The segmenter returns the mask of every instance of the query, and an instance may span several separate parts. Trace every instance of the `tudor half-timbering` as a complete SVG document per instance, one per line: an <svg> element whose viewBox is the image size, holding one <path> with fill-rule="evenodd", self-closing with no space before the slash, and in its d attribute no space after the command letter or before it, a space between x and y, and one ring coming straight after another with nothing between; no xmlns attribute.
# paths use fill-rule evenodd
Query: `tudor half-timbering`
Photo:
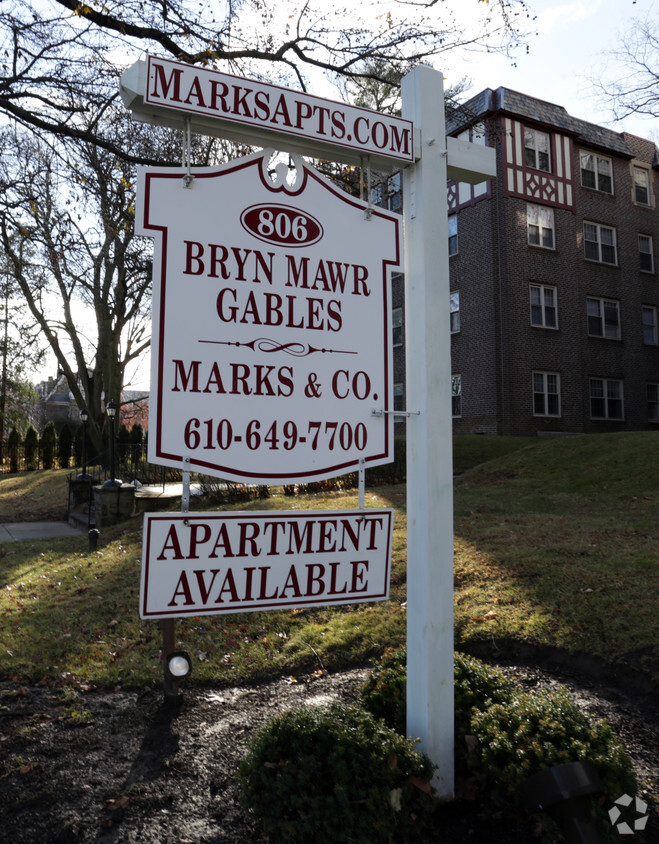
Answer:
<svg viewBox="0 0 659 844"><path fill-rule="evenodd" d="M503 88L482 91L447 120L448 134L496 148L498 179L478 185L448 183L454 431L519 434L659 429L659 279L656 274L655 248L659 237L656 204L659 181L657 150L652 142L573 118L564 108ZM405 406L401 344L394 364L399 404ZM394 289L398 338L405 335L404 303Z"/></svg>

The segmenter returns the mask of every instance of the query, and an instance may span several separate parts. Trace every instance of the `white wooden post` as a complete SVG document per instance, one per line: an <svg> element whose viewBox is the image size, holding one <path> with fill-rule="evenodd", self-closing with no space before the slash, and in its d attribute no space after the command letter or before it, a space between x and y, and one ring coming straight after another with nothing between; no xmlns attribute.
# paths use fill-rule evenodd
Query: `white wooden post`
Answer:
<svg viewBox="0 0 659 844"><path fill-rule="evenodd" d="M447 164L442 73L421 65L405 77L402 84L403 117L412 120L421 134L421 159L404 170L405 310L407 410L421 412L409 417L407 425L407 733L421 739L420 749L438 766L433 782L440 798L452 799L454 787L453 558L452 430L447 193Z"/></svg>

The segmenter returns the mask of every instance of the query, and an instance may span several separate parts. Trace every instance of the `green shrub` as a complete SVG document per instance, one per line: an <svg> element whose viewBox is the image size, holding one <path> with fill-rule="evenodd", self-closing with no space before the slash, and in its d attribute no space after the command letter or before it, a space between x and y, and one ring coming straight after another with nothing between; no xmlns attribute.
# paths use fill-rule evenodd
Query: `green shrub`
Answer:
<svg viewBox="0 0 659 844"><path fill-rule="evenodd" d="M597 769L605 790L605 805L609 805L623 793L635 794L636 788L631 761L607 724L602 721L594 723L581 711L564 688L551 694L541 693L526 694L518 689L503 673L473 657L455 653L455 761L457 774L470 777L471 788L476 788L496 805L510 807L517 803L517 788L524 779L544 769L570 761L590 760ZM406 729L406 648L387 650L360 692L361 705L405 735ZM612 828L603 809L596 807L594 814L605 839Z"/></svg>
<svg viewBox="0 0 659 844"><path fill-rule="evenodd" d="M45 426L40 441L40 445L42 456L42 465L44 469L52 469L54 465L56 445L57 445L57 436L55 426L53 421L49 421Z"/></svg>
<svg viewBox="0 0 659 844"><path fill-rule="evenodd" d="M71 429L67 423L62 428L59 435L58 444L58 463L60 468L69 468L72 450L73 440L73 434Z"/></svg>
<svg viewBox="0 0 659 844"><path fill-rule="evenodd" d="M128 461L130 457L131 447L131 440L130 433L125 424L122 424L117 432L116 443L116 448L117 458L120 462L124 463Z"/></svg>
<svg viewBox="0 0 659 844"><path fill-rule="evenodd" d="M7 444L10 461L10 471L14 473L18 472L18 450L21 444L21 437L19 432L14 426L9 435Z"/></svg>
<svg viewBox="0 0 659 844"><path fill-rule="evenodd" d="M401 734L406 736L406 669L407 651L405 645L397 648L388 648L381 659L377 662L373 670L359 691L359 703L377 718L383 719L387 725Z"/></svg>
<svg viewBox="0 0 659 844"><path fill-rule="evenodd" d="M470 733L473 710L486 708L493 702L504 702L511 698L512 686L503 673L472 657L459 653L454 654L456 747L464 745L464 737ZM395 649L387 649L360 691L359 699L362 705L375 716L384 719L388 725L402 734L406 735L406 646Z"/></svg>
<svg viewBox="0 0 659 844"><path fill-rule="evenodd" d="M141 447L144 441L144 431L140 423L134 423L130 430L130 440L132 445Z"/></svg>
<svg viewBox="0 0 659 844"><path fill-rule="evenodd" d="M475 713L487 710L493 704L508 704L513 697L514 686L502 672L476 658L456 652L454 673L455 679L455 728L456 768L461 773L468 765L468 748L465 737L474 734L472 720Z"/></svg>
<svg viewBox="0 0 659 844"><path fill-rule="evenodd" d="M27 430L24 441L24 448L26 467L29 471L31 471L37 468L38 456L38 450L39 440L37 432L31 424Z"/></svg>
<svg viewBox="0 0 659 844"><path fill-rule="evenodd" d="M608 724L603 721L592 722L578 707L566 689L560 689L550 694L515 692L507 703L496 703L481 711L475 709L471 723L472 731L478 738L478 752L472 757L472 767L482 778L493 800L503 804L515 803L517 786L525 779L541 770L571 761L590 760L596 767L603 784L606 796L611 802L624 793L635 794L636 786L631 762L620 742L614 737Z"/></svg>
<svg viewBox="0 0 659 844"><path fill-rule="evenodd" d="M362 844L379 844L417 840L430 818L434 803L427 785L432 775L432 766L429 760L414 750L414 744L359 707L335 704L329 707L290 711L271 720L250 742L248 755L241 764L239 774L245 806L257 821L263 832L279 842L303 842L358 841Z"/></svg>

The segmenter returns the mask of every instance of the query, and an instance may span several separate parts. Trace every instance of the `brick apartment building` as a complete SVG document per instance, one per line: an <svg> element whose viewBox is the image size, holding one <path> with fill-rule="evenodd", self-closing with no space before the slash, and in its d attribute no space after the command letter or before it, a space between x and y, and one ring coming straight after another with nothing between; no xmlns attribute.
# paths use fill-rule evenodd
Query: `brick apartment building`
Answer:
<svg viewBox="0 0 659 844"><path fill-rule="evenodd" d="M655 143L573 118L561 107L504 88L485 90L465 104L447 122L447 134L495 147L497 155L497 179L477 186L448 183L454 432L520 435L659 429L659 280L654 249L658 239L659 159ZM401 276L393 283L394 395L397 408L404 408L404 290ZM391 179L385 203L392 208L401 208L400 179Z"/></svg>

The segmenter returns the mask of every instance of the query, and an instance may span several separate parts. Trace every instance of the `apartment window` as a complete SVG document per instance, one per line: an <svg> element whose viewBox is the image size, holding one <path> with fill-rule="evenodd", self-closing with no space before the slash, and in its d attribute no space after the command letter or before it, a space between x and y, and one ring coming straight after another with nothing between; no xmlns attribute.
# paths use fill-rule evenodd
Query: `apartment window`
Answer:
<svg viewBox="0 0 659 844"><path fill-rule="evenodd" d="M659 342L659 336L657 320L657 308L653 306L643 306L642 310L643 342L647 344L657 345Z"/></svg>
<svg viewBox="0 0 659 844"><path fill-rule="evenodd" d="M392 343L394 347L402 346L403 340L403 317L402 308L399 307L392 310Z"/></svg>
<svg viewBox="0 0 659 844"><path fill-rule="evenodd" d="M655 422L659 423L659 383L649 383L646 385L647 389L647 398L648 420L651 422Z"/></svg>
<svg viewBox="0 0 659 844"><path fill-rule="evenodd" d="M400 212L402 211L402 183L400 171L391 176L388 182L388 206L391 211Z"/></svg>
<svg viewBox="0 0 659 844"><path fill-rule="evenodd" d="M390 177L383 180L371 188L371 201L373 205L391 210L400 212L402 208L401 173L395 173Z"/></svg>
<svg viewBox="0 0 659 844"><path fill-rule="evenodd" d="M634 165L633 173L634 199L636 203L643 205L650 205L650 179L648 169Z"/></svg>
<svg viewBox="0 0 659 844"><path fill-rule="evenodd" d="M458 250L458 219L456 214L448 217L448 240L449 256L457 254Z"/></svg>
<svg viewBox="0 0 659 844"><path fill-rule="evenodd" d="M527 223L528 243L531 245L552 249L554 248L554 214L552 209L528 203L527 206Z"/></svg>
<svg viewBox="0 0 659 844"><path fill-rule="evenodd" d="M619 302L614 300L587 297L587 312L588 336L601 337L611 339L620 339L620 327Z"/></svg>
<svg viewBox="0 0 659 844"><path fill-rule="evenodd" d="M613 228L585 221L583 225L585 258L589 260L615 265L617 264L616 230Z"/></svg>
<svg viewBox="0 0 659 844"><path fill-rule="evenodd" d="M560 416L560 377L558 373L537 371L533 373L533 404L535 416L549 416L556 417Z"/></svg>
<svg viewBox="0 0 659 844"><path fill-rule="evenodd" d="M461 417L461 374L452 374L452 417Z"/></svg>
<svg viewBox="0 0 659 844"><path fill-rule="evenodd" d="M550 153L549 155L550 144L549 135L532 129L526 128L524 133L525 143L525 160L526 166L541 170L548 172L550 171Z"/></svg>
<svg viewBox="0 0 659 844"><path fill-rule="evenodd" d="M557 328L557 291L555 287L535 284L530 284L530 306L531 324L535 326L547 328Z"/></svg>
<svg viewBox="0 0 659 844"><path fill-rule="evenodd" d="M450 329L451 333L458 333L460 330L460 295L458 291L450 292Z"/></svg>
<svg viewBox="0 0 659 844"><path fill-rule="evenodd" d="M590 378L590 395L591 419L600 419L623 420L623 390L622 381L610 379Z"/></svg>
<svg viewBox="0 0 659 844"><path fill-rule="evenodd" d="M399 412L403 412L405 408L404 407L404 386L402 382L398 382L393 384L393 410Z"/></svg>
<svg viewBox="0 0 659 844"><path fill-rule="evenodd" d="M613 194L612 169L611 159L585 152L580 152L581 179L581 183L583 187L591 188L609 194Z"/></svg>
<svg viewBox="0 0 659 844"><path fill-rule="evenodd" d="M653 242L651 236L638 234L638 240L639 252L640 270L645 272L654 273L653 254Z"/></svg>

